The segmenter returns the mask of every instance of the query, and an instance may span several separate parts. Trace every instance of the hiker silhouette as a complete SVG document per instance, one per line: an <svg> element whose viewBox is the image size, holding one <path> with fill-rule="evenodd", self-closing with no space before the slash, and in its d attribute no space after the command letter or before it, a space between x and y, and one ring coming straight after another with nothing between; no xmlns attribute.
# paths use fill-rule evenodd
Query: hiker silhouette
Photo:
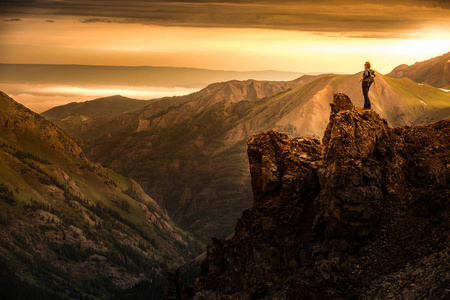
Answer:
<svg viewBox="0 0 450 300"><path fill-rule="evenodd" d="M371 84L374 83L375 72L371 69L371 65L369 61L366 61L364 65L364 70L362 80L362 90L364 98L364 109L370 109L371 107L371 103L368 95Z"/></svg>

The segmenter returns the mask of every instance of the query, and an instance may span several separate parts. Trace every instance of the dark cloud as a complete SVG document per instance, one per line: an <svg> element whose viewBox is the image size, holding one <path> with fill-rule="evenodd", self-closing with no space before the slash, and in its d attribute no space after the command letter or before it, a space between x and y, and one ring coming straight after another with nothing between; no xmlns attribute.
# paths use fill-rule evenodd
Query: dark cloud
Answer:
<svg viewBox="0 0 450 300"><path fill-rule="evenodd" d="M219 1L202 0L196 1L189 0L143 1L103 0L99 1L77 0L65 0L59 1L42 0L38 1L1 1L0 8L4 13L48 14L87 17L81 19L81 23L136 23L166 26L219 27L254 28L293 30L312 32L342 33L352 37L376 36L382 38L399 37L406 33L419 30L424 27L435 24L450 26L449 0L380 0L376 1L358 0L336 0L258 1L254 0L240 1L235 0Z"/></svg>
<svg viewBox="0 0 450 300"><path fill-rule="evenodd" d="M6 19L3 21L10 22L16 22L21 21L23 20L16 18L12 18L14 19Z"/></svg>
<svg viewBox="0 0 450 300"><path fill-rule="evenodd" d="M103 18L90 18L88 19L84 19L79 22L83 23L112 23L112 20Z"/></svg>
<svg viewBox="0 0 450 300"><path fill-rule="evenodd" d="M53 20L46 20L45 22L53 23L55 21Z"/></svg>

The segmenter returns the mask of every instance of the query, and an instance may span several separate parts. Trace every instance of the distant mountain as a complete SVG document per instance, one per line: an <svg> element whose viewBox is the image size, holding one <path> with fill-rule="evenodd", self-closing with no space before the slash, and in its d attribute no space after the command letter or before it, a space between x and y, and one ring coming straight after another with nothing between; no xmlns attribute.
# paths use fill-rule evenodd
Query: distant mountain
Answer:
<svg viewBox="0 0 450 300"><path fill-rule="evenodd" d="M87 138L87 136L83 136L83 133L88 127L100 125L97 130L101 136L103 132L100 124L113 118L123 114L135 111L153 102L153 100L138 100L116 95L117 96L106 97L84 102L75 102L53 108L40 114L57 125L62 127L80 140ZM104 128L104 131L108 131L108 128ZM91 136L88 138L92 138L96 136Z"/></svg>
<svg viewBox="0 0 450 300"><path fill-rule="evenodd" d="M236 218L251 204L250 178L245 147L247 138L253 133L273 129L285 132L291 136L306 136L320 138L328 122L330 109L329 104L335 91L347 93L358 107L363 105L359 73L354 75L338 75L304 76L291 82L232 81L212 84L199 92L186 96L169 98L154 102L140 110L117 117L108 122L101 122L85 127L80 123L77 130L68 132L84 141L86 153L90 158L138 181L147 193L166 209L174 220L206 241L212 236L225 237L232 232ZM395 79L377 74L376 81L370 92L374 110L387 119L392 126L421 124L450 117L450 94L428 85L420 85L408 79ZM63 129L70 130L63 122L59 122Z"/></svg>
<svg viewBox="0 0 450 300"><path fill-rule="evenodd" d="M211 83L221 81L225 81L235 79L240 80L244 80L252 78L262 80L292 80L304 74L296 72L270 71L227 71L200 69L196 68L137 66L102 66L80 65L56 65L34 64L0 64L0 82L7 83L19 83L42 84L81 86L111 85L118 86L141 86L202 88Z"/></svg>
<svg viewBox="0 0 450 300"><path fill-rule="evenodd" d="M90 101L70 103L66 105L55 107L40 114L50 120L79 121L86 121L94 119L106 119L114 117L137 110L149 104L153 100L140 100L132 99L118 95L106 97Z"/></svg>
<svg viewBox="0 0 450 300"><path fill-rule="evenodd" d="M450 89L450 52L445 54L425 61L419 62L409 66L405 64L400 65L393 69L387 76L395 78L401 78L406 77L411 79L416 82L421 83L425 83L439 88Z"/></svg>
<svg viewBox="0 0 450 300"><path fill-rule="evenodd" d="M63 131L42 117L34 113L0 92L0 275L0 299L79 299L118 298L126 293L136 293L132 288L139 283L148 286L149 297L157 298L162 292L161 283L166 270L172 266L178 265L199 254L202 247L192 236L176 227L159 205L143 191L138 183L88 160L79 146Z"/></svg>

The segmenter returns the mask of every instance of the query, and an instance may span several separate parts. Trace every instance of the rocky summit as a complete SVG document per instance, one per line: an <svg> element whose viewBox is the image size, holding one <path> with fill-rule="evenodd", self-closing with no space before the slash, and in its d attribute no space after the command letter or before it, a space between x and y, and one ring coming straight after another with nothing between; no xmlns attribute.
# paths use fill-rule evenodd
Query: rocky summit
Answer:
<svg viewBox="0 0 450 300"><path fill-rule="evenodd" d="M232 239L213 239L202 267L203 277L196 279L195 287L180 289L176 273L168 277L167 299L448 299L450 295L449 211L450 153L450 120L413 127L390 128L385 120L373 111L356 108L345 94L335 93L331 104L332 112L322 141L310 138L290 138L285 134L274 131L253 134L248 140L248 153L254 198L252 208L245 211L237 223Z"/></svg>

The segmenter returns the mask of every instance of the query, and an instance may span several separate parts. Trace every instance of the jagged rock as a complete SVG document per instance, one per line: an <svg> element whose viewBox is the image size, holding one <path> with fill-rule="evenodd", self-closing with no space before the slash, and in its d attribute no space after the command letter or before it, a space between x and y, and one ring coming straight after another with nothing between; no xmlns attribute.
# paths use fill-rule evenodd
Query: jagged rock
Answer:
<svg viewBox="0 0 450 300"><path fill-rule="evenodd" d="M348 96L342 93L336 93L333 95L333 99L330 104L332 113L337 113L341 111L348 110L354 110L355 108L353 104Z"/></svg>
<svg viewBox="0 0 450 300"><path fill-rule="evenodd" d="M303 197L314 198L315 190L310 188L318 184L314 166L309 163L320 159L320 142L316 139L312 139L304 138L291 140L287 135L274 131L269 132L256 134L252 135L247 142L248 146L248 155L250 163L250 169L252 176L252 186L254 198L254 205L259 202L261 197L267 198L271 193L280 190L285 192L288 190L300 195L303 191Z"/></svg>
<svg viewBox="0 0 450 300"><path fill-rule="evenodd" d="M313 222L310 213L319 190L319 182L316 171L317 167L313 163L320 158L320 142L315 139L300 138L291 140L286 135L273 131L253 135L248 141L248 152L251 168L254 199L253 208L244 212L236 227L236 234L232 240L223 240L213 239L212 246L207 248L207 273L211 276L226 274L226 282L223 289L228 293L242 289L246 290L251 289L252 298L260 298L267 294L270 286L282 279L274 276L274 282L265 282L266 272L284 272L288 269L296 268L306 261L306 252L299 244L299 237L303 228L307 228L307 224ZM217 290L217 282L208 277L200 279L197 283L197 289ZM246 277L244 282L238 278L245 271Z"/></svg>
<svg viewBox="0 0 450 300"><path fill-rule="evenodd" d="M441 275L449 272L448 251L450 231L449 205L450 193L450 120L416 127L389 128L386 121L371 110L356 109L345 94L335 93L332 105L332 113L321 145L318 140L305 138L290 138L283 133L272 131L254 134L247 142L254 200L252 208L245 211L237 223L234 237L228 240L215 239L207 251L205 276L196 280L196 299L331 299L416 298L424 300L426 291L436 282L440 285L433 290L433 294L441 298L449 295L449 289L442 286L449 281ZM439 255L444 258L442 267L432 271ZM407 283L391 284L392 279L397 277ZM419 262L419 266L407 267Z"/></svg>
<svg viewBox="0 0 450 300"><path fill-rule="evenodd" d="M323 136L323 149L322 156L324 167L320 169L319 174L321 185L321 192L316 201L317 213L315 223L316 229L328 238L333 245L333 253L355 251L361 239L367 237L371 232L371 228L378 218L383 194L382 190L383 185L381 161L390 151L390 136L387 122L371 110L355 110L348 97L340 93L335 93L331 106L341 109L333 109L334 113L330 117L330 121Z"/></svg>

